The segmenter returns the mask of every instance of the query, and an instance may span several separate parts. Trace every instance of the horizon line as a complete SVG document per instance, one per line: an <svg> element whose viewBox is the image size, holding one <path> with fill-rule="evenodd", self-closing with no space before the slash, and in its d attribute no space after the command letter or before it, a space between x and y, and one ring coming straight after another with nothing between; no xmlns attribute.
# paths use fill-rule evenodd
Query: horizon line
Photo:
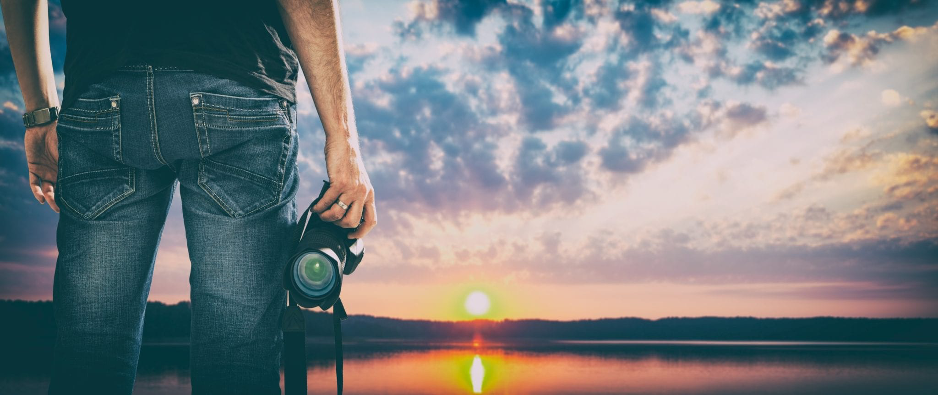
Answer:
<svg viewBox="0 0 939 395"><path fill-rule="evenodd" d="M650 318L635 316L601 317L597 318L583 318L567 320L562 320L542 318L503 318L499 319L491 318L477 318L462 320L455 320L424 318L403 318L366 314L349 314L349 317L365 317L398 320L403 321L424 321L458 323L487 322L526 321L573 322L625 319L636 319L650 321L657 321L671 319L695 319L710 318L733 319L855 319L878 320L939 320L939 316L929 316L903 317L899 316L889 317L843 316L822 315L818 316L749 316L745 315L731 316L706 315L696 316L665 316L657 318ZM51 299L40 300L18 299L10 299L2 298L0 302L16 302L53 303ZM183 300L173 303L169 303L156 300L148 300L147 303L157 303L169 306L181 304L191 304L191 300ZM316 314L333 314L329 311L317 311L313 308L307 308L301 307L302 310Z"/></svg>

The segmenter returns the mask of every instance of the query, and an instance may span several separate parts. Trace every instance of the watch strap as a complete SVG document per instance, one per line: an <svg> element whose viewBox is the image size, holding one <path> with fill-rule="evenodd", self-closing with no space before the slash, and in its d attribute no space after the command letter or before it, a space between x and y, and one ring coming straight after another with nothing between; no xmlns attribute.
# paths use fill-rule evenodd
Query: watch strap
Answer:
<svg viewBox="0 0 939 395"><path fill-rule="evenodd" d="M47 108L43 108L28 112L23 115L23 121L26 128L44 125L51 123L57 120L59 107L49 107Z"/></svg>

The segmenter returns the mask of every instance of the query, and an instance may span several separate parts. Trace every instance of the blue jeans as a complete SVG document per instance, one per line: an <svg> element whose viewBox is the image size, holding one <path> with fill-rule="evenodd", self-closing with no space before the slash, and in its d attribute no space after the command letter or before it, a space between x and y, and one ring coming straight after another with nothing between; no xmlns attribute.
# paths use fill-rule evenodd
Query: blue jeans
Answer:
<svg viewBox="0 0 939 395"><path fill-rule="evenodd" d="M298 187L296 105L280 98L231 80L191 70L143 65L127 65L84 90L74 105L62 109L57 128L60 158L55 200L61 209L57 232L58 259L55 267L53 299L57 331L50 393L131 394L135 380L145 312L157 247L178 179L191 267L191 381L194 394L280 394L279 375L282 341L280 322L285 306L285 292L281 286L282 267L290 252L289 235L297 219L295 196Z"/></svg>

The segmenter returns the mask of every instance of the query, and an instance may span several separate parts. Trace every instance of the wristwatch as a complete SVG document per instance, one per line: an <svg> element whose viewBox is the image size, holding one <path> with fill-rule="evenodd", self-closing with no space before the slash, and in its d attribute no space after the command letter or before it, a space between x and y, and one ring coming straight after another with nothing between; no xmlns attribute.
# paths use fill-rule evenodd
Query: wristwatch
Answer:
<svg viewBox="0 0 939 395"><path fill-rule="evenodd" d="M23 121L26 128L44 125L51 123L57 120L59 107L49 107L47 108L43 108L28 112L23 115Z"/></svg>

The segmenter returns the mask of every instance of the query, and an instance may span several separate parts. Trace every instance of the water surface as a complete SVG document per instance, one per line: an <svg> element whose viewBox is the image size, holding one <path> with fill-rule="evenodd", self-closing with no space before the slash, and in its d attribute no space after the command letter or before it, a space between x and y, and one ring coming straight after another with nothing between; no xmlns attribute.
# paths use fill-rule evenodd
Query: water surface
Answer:
<svg viewBox="0 0 939 395"><path fill-rule="evenodd" d="M937 379L937 346L933 344L775 342L650 342L646 341L510 343L504 344L430 344L399 342L359 342L348 342L345 365L345 394L775 394L935 394ZM189 393L188 348L183 344L146 345L142 351L135 394L172 394ZM310 394L335 393L332 352L329 344L311 344L309 348L308 382ZM40 362L31 368L7 370L0 374L0 394L43 394L48 381L48 373Z"/></svg>

